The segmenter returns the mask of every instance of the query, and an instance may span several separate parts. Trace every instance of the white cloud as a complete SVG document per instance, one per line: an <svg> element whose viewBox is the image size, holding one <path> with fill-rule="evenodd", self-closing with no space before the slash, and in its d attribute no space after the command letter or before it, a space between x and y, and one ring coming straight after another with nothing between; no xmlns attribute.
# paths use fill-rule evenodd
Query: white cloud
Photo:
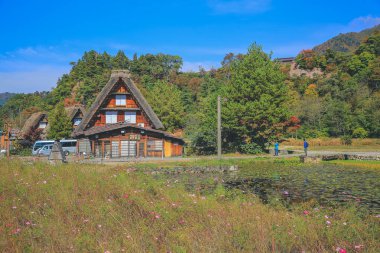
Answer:
<svg viewBox="0 0 380 253"><path fill-rule="evenodd" d="M209 5L215 13L220 14L249 14L262 12L266 11L270 8L271 0L209 0Z"/></svg>
<svg viewBox="0 0 380 253"><path fill-rule="evenodd" d="M60 77L65 73L68 73L70 66L64 67L60 66L44 65L36 65L33 69L27 70L21 70L5 72L0 72L0 92L13 92L18 93L22 92L27 93L38 91L49 91L53 87L55 87L58 79Z"/></svg>
<svg viewBox="0 0 380 253"><path fill-rule="evenodd" d="M56 86L57 81L64 73L68 73L71 67L69 64L70 61L76 61L79 57L78 55L67 50L63 47L55 47L50 46L46 47L30 47L20 48L13 51L7 52L0 54L0 92L24 92L47 91Z"/></svg>
<svg viewBox="0 0 380 253"><path fill-rule="evenodd" d="M371 28L375 26L380 24L380 17L372 17L370 14L369 16L361 17L356 18L351 21L345 28L346 32L357 32L366 29Z"/></svg>

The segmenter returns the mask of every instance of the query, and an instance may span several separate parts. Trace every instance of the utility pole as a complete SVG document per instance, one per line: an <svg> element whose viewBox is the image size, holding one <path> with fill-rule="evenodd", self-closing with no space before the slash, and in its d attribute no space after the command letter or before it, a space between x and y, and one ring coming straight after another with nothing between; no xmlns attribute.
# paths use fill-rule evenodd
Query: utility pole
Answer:
<svg viewBox="0 0 380 253"><path fill-rule="evenodd" d="M6 137L7 137L7 149L6 147L7 155L8 160L10 157L10 142L11 128L8 126Z"/></svg>
<svg viewBox="0 0 380 253"><path fill-rule="evenodd" d="M218 159L220 160L222 158L221 137L221 98L222 97L218 96L217 101L217 149Z"/></svg>

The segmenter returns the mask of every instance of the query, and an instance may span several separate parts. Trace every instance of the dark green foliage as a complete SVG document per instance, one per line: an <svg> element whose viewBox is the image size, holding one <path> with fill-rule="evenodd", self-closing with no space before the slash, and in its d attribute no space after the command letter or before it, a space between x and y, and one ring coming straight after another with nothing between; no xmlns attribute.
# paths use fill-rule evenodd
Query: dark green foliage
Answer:
<svg viewBox="0 0 380 253"><path fill-rule="evenodd" d="M68 116L65 111L63 102L59 102L56 106L53 111L49 114L49 124L48 139L59 140L66 138L69 138L72 132L72 124Z"/></svg>
<svg viewBox="0 0 380 253"><path fill-rule="evenodd" d="M248 53L240 59L234 61L231 66L231 78L225 90L225 95L226 101L222 111L223 117L223 125L224 131L223 135L232 150L244 144L250 144L254 143L263 148L266 143L274 139L279 137L284 130L284 126L290 115L286 104L288 91L285 82L285 77L280 70L280 65L270 60L270 57L262 51L262 48L254 44L249 48Z"/></svg>
<svg viewBox="0 0 380 253"><path fill-rule="evenodd" d="M152 88L148 90L147 99L164 126L168 131L172 131L183 128L185 120L185 115L184 106L181 99L182 97L181 91L175 85L168 83L164 81L157 81Z"/></svg>
<svg viewBox="0 0 380 253"><path fill-rule="evenodd" d="M189 147L190 145L190 151L199 154L215 154L217 145L216 143L217 123L217 96L221 94L222 90L225 85L225 80L213 78L207 73L201 85L196 107L192 114L188 116L188 120L186 124L186 135L190 140Z"/></svg>

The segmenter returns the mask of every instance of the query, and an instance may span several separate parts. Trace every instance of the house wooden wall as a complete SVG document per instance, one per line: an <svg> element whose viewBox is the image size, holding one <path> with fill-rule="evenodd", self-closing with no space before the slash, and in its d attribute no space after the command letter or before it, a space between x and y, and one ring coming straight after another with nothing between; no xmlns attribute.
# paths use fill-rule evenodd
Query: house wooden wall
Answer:
<svg viewBox="0 0 380 253"><path fill-rule="evenodd" d="M120 84L108 97L106 104L102 106L102 111L98 112L96 120L93 124L95 126L104 126L106 123L106 111L108 107L112 111L118 111L117 120L119 122L124 122L124 112L129 110L125 110L126 108L131 109L137 109L135 110L131 110L136 112L136 124L143 123L145 128L150 128L151 124L150 123L145 116L138 106L136 102L132 96L127 90L124 84ZM116 105L116 94L126 95L126 105L122 106Z"/></svg>

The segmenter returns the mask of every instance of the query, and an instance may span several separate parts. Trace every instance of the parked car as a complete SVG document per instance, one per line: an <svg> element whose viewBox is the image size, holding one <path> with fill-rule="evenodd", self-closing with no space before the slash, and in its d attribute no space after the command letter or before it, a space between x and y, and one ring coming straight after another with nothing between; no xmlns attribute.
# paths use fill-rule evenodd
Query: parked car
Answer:
<svg viewBox="0 0 380 253"><path fill-rule="evenodd" d="M44 145L43 147L39 149L37 153L38 153L39 156L49 156L52 150L53 144L47 144L49 145Z"/></svg>
<svg viewBox="0 0 380 253"><path fill-rule="evenodd" d="M6 149L1 149L0 152L2 154L6 154L7 150L6 152Z"/></svg>
<svg viewBox="0 0 380 253"><path fill-rule="evenodd" d="M62 149L65 155L74 154L76 153L77 140L73 139L68 139L70 140L61 140ZM54 140L45 140L43 141L36 141L33 146L32 151L32 155L39 155L39 153L38 153L41 148L46 145L52 145L54 142Z"/></svg>

